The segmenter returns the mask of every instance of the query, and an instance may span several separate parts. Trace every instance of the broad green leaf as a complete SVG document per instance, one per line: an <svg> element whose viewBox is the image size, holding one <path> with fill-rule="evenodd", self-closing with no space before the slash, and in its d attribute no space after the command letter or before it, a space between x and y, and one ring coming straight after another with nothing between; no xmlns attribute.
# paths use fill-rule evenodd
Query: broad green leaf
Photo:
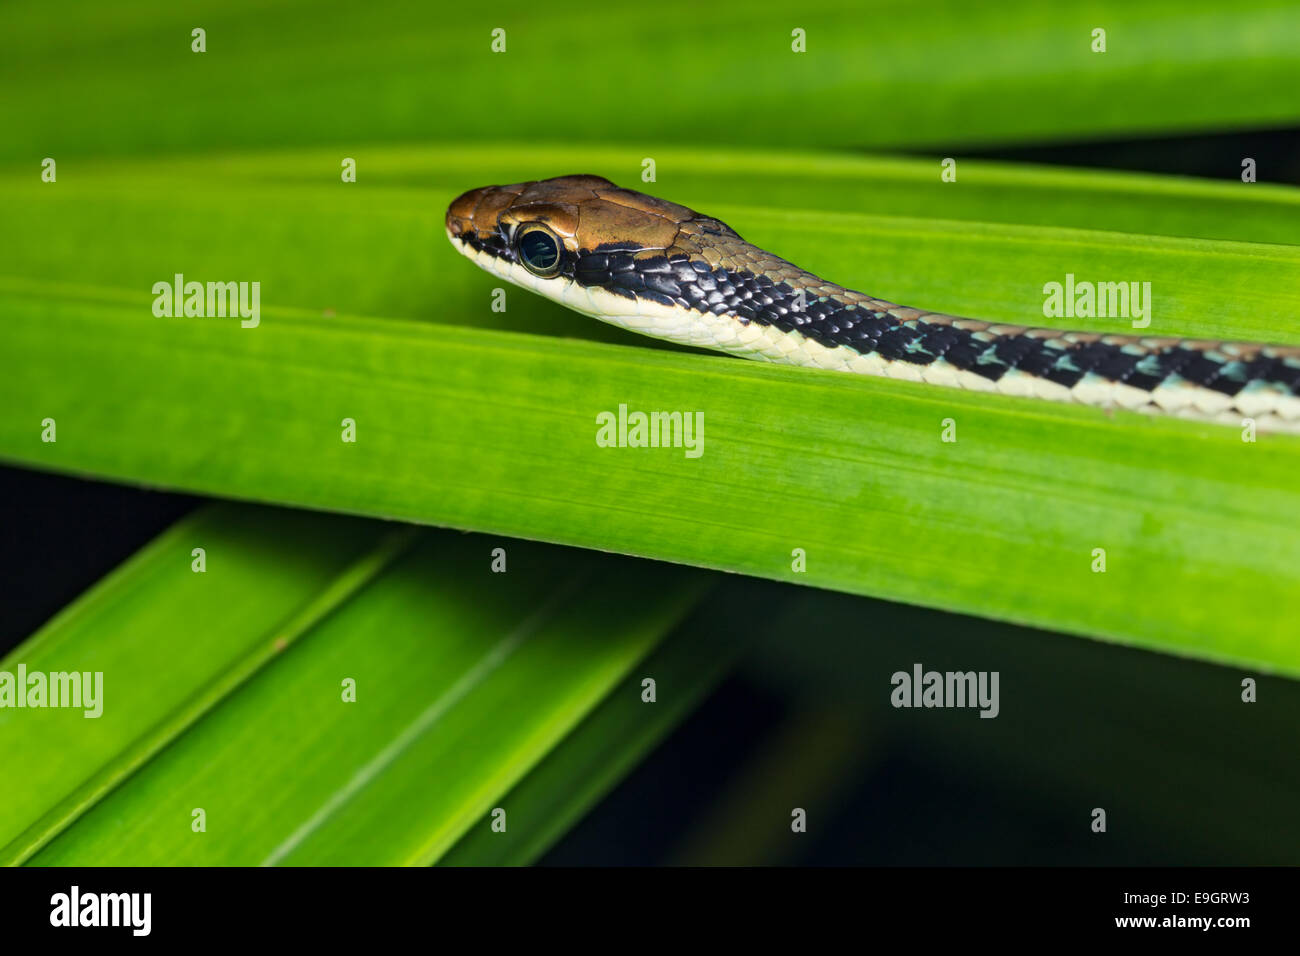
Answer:
<svg viewBox="0 0 1300 956"><path fill-rule="evenodd" d="M29 161L94 152L139 153L276 144L338 145L337 157L351 155L356 143L441 140L463 144L508 136L526 143L558 136L575 143L647 141L843 147L972 144L1283 124L1300 118L1300 13L1287 0L1096 0L1084 5L1021 0L985 5L949 0L878 0L854 5L818 0L794 8L782 0L750 0L742 9L671 0L653 6L609 5L590 15L534 3L506 3L487 8L377 0L368 4L248 1L170 5L25 1L0 7L0 115L7 117L0 154ZM194 28L206 29L206 53L190 52ZM503 30L504 52L493 53L493 30ZM794 52L795 30L803 31L807 52ZM1094 52L1097 29L1106 31L1105 52Z"/></svg>
<svg viewBox="0 0 1300 956"><path fill-rule="evenodd" d="M52 864L428 863L435 860L582 720L698 599L705 579L693 572L511 542L506 573L492 573L490 552L481 540L433 535L409 547L411 528L378 538L373 548L294 610L292 633L264 616L253 653L231 660L199 661L192 668L201 679L170 713L157 700L160 671L136 673L114 665L130 649L148 649L150 660L170 650L178 633L197 626L192 592L172 593L176 575L185 574L190 534L267 512L224 505L176 527L15 653L30 669L95 666L104 669L108 692L102 726L119 732L86 740L69 718L32 729L29 716L69 712L8 710L9 731L0 737L0 759L14 774L39 769L38 760L78 744L35 795L56 809L4 852L7 861ZM343 519L301 514L287 519L315 529L317 539L285 537L276 550L248 537L214 539L213 577L218 556L241 570L241 594L256 611L259 597L282 591L282 575L265 562L340 537L384 529ZM163 714L146 747L120 730L124 721L151 705ZM123 619L122 582L152 609L149 619ZM56 802L83 774L102 765L116 770L78 788L78 800ZM215 635L239 636L214 613L204 626ZM206 831L192 830L192 811L204 810ZM7 796L0 809L14 817L23 809ZM355 702L345 701L344 684L355 680ZM39 652L53 645L63 649L59 659ZM108 658L86 664L99 646ZM520 829L549 823L520 821Z"/></svg>
<svg viewBox="0 0 1300 956"><path fill-rule="evenodd" d="M1280 608L1295 600L1300 579L1299 491L1294 480L1300 442L1287 435L1245 444L1235 429L731 360L541 337L370 319L318 319L279 313L252 331L216 321L159 321L142 308L4 296L9 346L0 359L0 449L8 461L227 496L474 529L732 570L1131 642L1153 648L1298 672L1300 652ZM596 445L596 415L621 405L704 414L703 454L689 459L684 448L609 448ZM39 440L45 418L58 420L58 442ZM947 418L958 422L958 442L939 440ZM342 419L357 422L357 442L341 441ZM792 569L795 548L807 553L807 572ZM1099 547L1108 554L1105 574L1092 571Z"/></svg>

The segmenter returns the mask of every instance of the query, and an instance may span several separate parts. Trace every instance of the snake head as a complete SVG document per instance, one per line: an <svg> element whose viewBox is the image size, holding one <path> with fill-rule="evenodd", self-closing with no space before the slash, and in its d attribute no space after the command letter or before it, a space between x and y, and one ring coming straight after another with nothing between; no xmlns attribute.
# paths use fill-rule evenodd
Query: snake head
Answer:
<svg viewBox="0 0 1300 956"><path fill-rule="evenodd" d="M506 277L506 266L518 266L536 278L572 277L583 257L614 248L646 255L663 255L674 246L684 231L692 233L707 223L714 233L734 235L727 227L680 205L621 188L597 175L573 175L526 183L481 187L464 193L452 202L446 214L446 231L454 246L484 267ZM534 282L519 283L543 292Z"/></svg>
<svg viewBox="0 0 1300 956"><path fill-rule="evenodd" d="M626 324L616 316L644 301L662 305L690 302L689 293L699 290L701 273L739 263L736 257L753 249L725 224L680 205L620 187L597 175L573 175L538 181L476 188L454 199L446 213L446 233L456 249L489 272L596 318Z"/></svg>
<svg viewBox="0 0 1300 956"><path fill-rule="evenodd" d="M572 255L578 250L579 203L595 198L597 188L615 188L608 180L594 176L568 176L546 181L483 187L466 192L452 202L446 214L446 231L454 246L486 267L483 255L490 256L499 267L522 261L549 275L559 274L566 253Z"/></svg>

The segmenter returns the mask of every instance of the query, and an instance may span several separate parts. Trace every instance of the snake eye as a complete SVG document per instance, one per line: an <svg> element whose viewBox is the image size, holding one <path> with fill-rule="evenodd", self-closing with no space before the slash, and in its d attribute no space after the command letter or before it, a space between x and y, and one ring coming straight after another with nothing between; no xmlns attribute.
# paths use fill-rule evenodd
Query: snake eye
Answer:
<svg viewBox="0 0 1300 956"><path fill-rule="evenodd" d="M540 277L549 277L558 273L561 263L561 252L559 239L548 229L538 224L532 224L521 229L516 240L520 260L529 271Z"/></svg>

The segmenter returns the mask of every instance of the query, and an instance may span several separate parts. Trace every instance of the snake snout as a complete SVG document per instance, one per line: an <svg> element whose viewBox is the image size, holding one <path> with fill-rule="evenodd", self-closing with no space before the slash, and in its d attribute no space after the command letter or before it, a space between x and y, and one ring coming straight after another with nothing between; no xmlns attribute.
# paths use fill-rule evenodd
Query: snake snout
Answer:
<svg viewBox="0 0 1300 956"><path fill-rule="evenodd" d="M445 223L448 234L455 238L475 231L474 214L483 197L492 187L480 187L466 192L457 197L448 207Z"/></svg>

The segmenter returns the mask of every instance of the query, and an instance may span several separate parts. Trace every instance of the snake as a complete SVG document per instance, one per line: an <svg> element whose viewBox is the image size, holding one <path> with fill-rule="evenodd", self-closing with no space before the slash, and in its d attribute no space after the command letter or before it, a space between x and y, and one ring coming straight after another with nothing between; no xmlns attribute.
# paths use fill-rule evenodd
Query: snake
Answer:
<svg viewBox="0 0 1300 956"><path fill-rule="evenodd" d="M1005 324L909 308L831 283L745 240L727 224L679 204L625 188L597 175L572 175L521 183L480 187L463 193L447 207L445 233L456 249L488 272L600 321L658 339L767 362L869 375L1005 395L1239 425L1249 418L1261 430L1300 433L1300 348L1280 345L1097 333Z"/></svg>

